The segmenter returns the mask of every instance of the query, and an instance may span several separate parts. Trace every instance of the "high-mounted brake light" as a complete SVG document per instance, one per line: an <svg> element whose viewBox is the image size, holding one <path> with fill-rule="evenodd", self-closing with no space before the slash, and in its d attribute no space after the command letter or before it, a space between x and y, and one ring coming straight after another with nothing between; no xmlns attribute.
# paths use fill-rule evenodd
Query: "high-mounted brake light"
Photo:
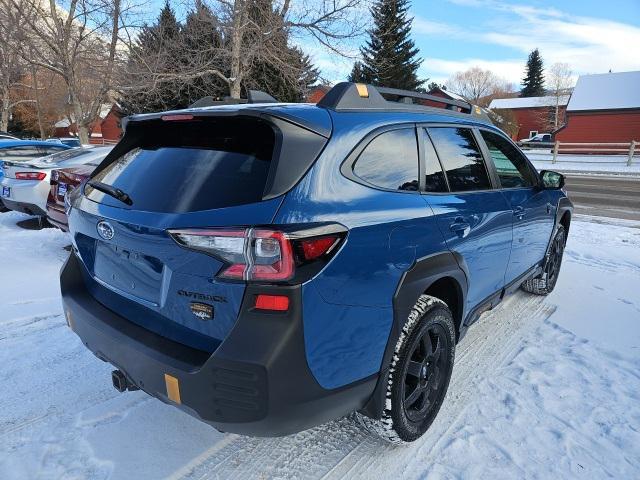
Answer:
<svg viewBox="0 0 640 480"><path fill-rule="evenodd" d="M205 252L222 260L226 264L217 275L221 278L250 281L283 282L289 281L296 277L296 268L327 258L334 251L336 246L344 236L344 232L319 235L317 231L312 232L317 235L306 239L303 232L297 231L294 236L282 231L260 228L246 228L244 229L198 229L172 230L168 232L175 241L184 247Z"/></svg>
<svg viewBox="0 0 640 480"><path fill-rule="evenodd" d="M165 115L161 116L161 120L166 121L188 121L193 120L194 116L190 114L171 114L169 115Z"/></svg>
<svg viewBox="0 0 640 480"><path fill-rule="evenodd" d="M40 181L44 179L46 177L46 173L42 172L18 172L15 174L15 178L21 180L36 180Z"/></svg>

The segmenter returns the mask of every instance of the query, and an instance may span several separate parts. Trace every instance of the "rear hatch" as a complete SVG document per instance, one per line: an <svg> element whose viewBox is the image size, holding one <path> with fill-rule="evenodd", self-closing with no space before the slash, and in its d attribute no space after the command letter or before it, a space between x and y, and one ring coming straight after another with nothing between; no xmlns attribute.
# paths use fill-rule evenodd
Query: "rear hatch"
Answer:
<svg viewBox="0 0 640 480"><path fill-rule="evenodd" d="M287 122L245 116L193 118L189 115L168 115L164 117L129 123L125 137L94 173L83 189L73 196L69 224L77 252L85 267L85 281L94 298L111 310L152 331L197 349L214 351L234 325L245 290L245 283L221 280L217 275L225 265L223 261L207 254L180 246L166 231L172 229L250 226L270 224L282 200L282 192L272 187L283 183L274 169L284 167L282 156L288 152L289 129L296 129L295 142L308 137L310 155L316 156L327 139ZM105 192L105 187L127 194L125 199Z"/></svg>

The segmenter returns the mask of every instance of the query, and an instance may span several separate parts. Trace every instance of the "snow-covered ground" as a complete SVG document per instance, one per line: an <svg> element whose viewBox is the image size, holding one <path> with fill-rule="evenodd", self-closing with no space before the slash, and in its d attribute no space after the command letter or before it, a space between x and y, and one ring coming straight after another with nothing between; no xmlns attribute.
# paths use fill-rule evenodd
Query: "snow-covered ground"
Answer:
<svg viewBox="0 0 640 480"><path fill-rule="evenodd" d="M368 436L346 418L293 436L276 439L258 439L219 433L187 415L140 392L118 394L110 385L110 366L97 360L65 325L59 300L58 271L66 255L66 235L56 230L26 231L14 225L25 217L14 212L0 215L0 479L78 479L375 478L640 478L640 223L582 217L573 222L562 272L556 291L545 299L519 291L475 324L459 345L450 389L440 414L425 437L411 446L391 447Z"/></svg>
<svg viewBox="0 0 640 480"><path fill-rule="evenodd" d="M631 166L627 165L628 156L624 155L568 155L562 154L557 157L556 163L552 162L553 155L545 150L526 150L525 153L538 170L552 170L560 172L594 174L607 174L640 176L640 156L634 156Z"/></svg>

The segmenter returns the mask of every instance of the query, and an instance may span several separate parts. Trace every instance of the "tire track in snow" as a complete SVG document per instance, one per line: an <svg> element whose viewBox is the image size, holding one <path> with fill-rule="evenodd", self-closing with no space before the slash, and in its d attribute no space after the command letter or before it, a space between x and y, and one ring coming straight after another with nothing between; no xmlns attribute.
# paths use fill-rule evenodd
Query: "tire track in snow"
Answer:
<svg viewBox="0 0 640 480"><path fill-rule="evenodd" d="M443 407L431 428L421 440L409 446L391 446L370 435L347 418L338 420L292 436L266 439L232 435L230 440L225 440L222 448L212 447L213 453L190 464L189 469L181 478L203 480L235 478L340 478L344 477L381 478L398 475L402 472L383 472L390 465L407 464L401 459L415 456L428 457L430 450L441 441L451 441L445 434L472 398L478 384L492 375L514 355L521 338L553 313L556 308L543 303L543 298L520 292L508 298L494 310L484 315L469 331L458 347L452 379Z"/></svg>

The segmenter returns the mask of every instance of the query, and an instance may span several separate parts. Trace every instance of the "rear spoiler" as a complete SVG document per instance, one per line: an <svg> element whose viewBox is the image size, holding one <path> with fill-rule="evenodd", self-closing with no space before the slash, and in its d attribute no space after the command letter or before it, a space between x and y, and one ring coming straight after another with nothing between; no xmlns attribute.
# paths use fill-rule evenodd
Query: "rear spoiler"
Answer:
<svg viewBox="0 0 640 480"><path fill-rule="evenodd" d="M231 96L226 96L219 100L211 96L204 97L189 105L189 108L196 108L226 105L248 104L263 103L279 103L276 99L267 93L259 90L248 90L246 99L230 97Z"/></svg>

